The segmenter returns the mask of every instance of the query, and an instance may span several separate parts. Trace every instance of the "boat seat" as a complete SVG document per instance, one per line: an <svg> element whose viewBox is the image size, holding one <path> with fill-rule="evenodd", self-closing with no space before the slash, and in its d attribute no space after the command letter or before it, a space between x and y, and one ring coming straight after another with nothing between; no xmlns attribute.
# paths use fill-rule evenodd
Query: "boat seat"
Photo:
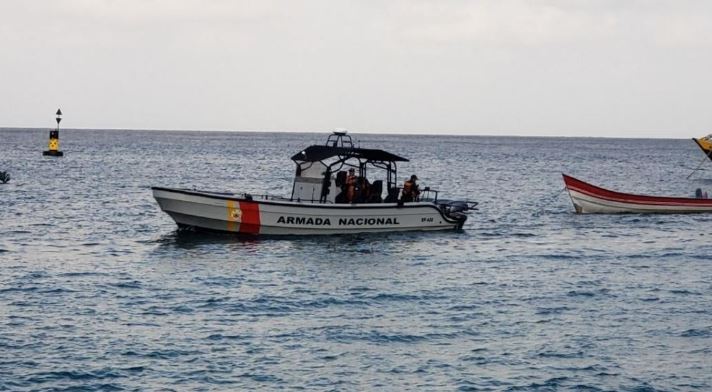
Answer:
<svg viewBox="0 0 712 392"><path fill-rule="evenodd" d="M371 184L370 193L371 193L370 197L368 201L370 203L381 203L382 201L383 180L376 180Z"/></svg>
<svg viewBox="0 0 712 392"><path fill-rule="evenodd" d="M383 201L386 203L394 203L398 201L399 192L399 188L395 187L393 187L388 190L388 194L385 200Z"/></svg>
<svg viewBox="0 0 712 392"><path fill-rule="evenodd" d="M343 204L348 203L345 190L341 190L335 197L334 202L338 204Z"/></svg>

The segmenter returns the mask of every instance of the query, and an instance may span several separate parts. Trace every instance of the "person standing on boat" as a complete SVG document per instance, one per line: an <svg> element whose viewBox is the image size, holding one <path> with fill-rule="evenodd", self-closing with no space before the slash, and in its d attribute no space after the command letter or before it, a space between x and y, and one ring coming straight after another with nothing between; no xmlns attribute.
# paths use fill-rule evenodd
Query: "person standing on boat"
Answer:
<svg viewBox="0 0 712 392"><path fill-rule="evenodd" d="M356 187L356 183L357 179L355 175L355 168L350 168L346 180L346 190L347 202L352 203L355 199Z"/></svg>
<svg viewBox="0 0 712 392"><path fill-rule="evenodd" d="M417 201L420 193L419 188L417 184L418 177L416 175L412 175L409 180L407 180L404 182L401 200L403 202L410 202Z"/></svg>
<svg viewBox="0 0 712 392"><path fill-rule="evenodd" d="M332 179L331 176L331 172L330 168L327 167L324 173L323 174L324 176L322 182L322 189L320 197L320 203L322 203L326 202L328 194L330 193L330 188Z"/></svg>

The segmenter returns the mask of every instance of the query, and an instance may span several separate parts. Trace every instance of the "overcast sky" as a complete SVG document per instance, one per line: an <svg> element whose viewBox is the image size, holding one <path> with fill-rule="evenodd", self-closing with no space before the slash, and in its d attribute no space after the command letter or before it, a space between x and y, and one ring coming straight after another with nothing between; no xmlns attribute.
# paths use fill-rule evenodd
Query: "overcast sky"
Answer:
<svg viewBox="0 0 712 392"><path fill-rule="evenodd" d="M66 115L62 125L71 128L327 131L339 127L358 132L664 137L686 137L706 135L712 128L712 1L600 0L536 1L382 0L364 1L318 0L311 1L161 0L1 0L0 5L0 127L46 127L54 125L53 113L60 106Z"/></svg>

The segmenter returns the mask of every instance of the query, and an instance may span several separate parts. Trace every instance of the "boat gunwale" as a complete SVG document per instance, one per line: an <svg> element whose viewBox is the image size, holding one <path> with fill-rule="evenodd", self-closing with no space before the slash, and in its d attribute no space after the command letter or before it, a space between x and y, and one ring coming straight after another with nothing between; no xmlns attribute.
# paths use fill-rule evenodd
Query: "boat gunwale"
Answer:
<svg viewBox="0 0 712 392"><path fill-rule="evenodd" d="M183 189L160 187L150 187L154 191L160 191L171 192L193 196L203 197L220 200L228 200L248 202L279 206L284 206L306 208L321 208L351 210L368 209L377 209L430 208L435 209L446 222L454 224L460 224L459 220L448 217L441 208L440 209L433 201L398 204L399 203L389 203L385 204L381 203L365 204L367 203L357 204L336 204L316 203L308 204L292 201L286 201L282 202L256 199L249 199L235 195L236 197L223 196L219 194L206 193L199 191L194 191Z"/></svg>

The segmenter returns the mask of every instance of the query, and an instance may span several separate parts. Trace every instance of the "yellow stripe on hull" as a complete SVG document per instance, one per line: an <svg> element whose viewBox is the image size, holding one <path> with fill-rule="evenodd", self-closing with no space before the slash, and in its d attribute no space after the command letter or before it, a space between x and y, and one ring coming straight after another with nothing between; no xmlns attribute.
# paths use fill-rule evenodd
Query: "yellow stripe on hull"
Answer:
<svg viewBox="0 0 712 392"><path fill-rule="evenodd" d="M227 225L227 231L233 232L237 232L239 229L239 223L241 222L241 218L242 212L239 207L239 202L232 200L227 200L226 203Z"/></svg>

